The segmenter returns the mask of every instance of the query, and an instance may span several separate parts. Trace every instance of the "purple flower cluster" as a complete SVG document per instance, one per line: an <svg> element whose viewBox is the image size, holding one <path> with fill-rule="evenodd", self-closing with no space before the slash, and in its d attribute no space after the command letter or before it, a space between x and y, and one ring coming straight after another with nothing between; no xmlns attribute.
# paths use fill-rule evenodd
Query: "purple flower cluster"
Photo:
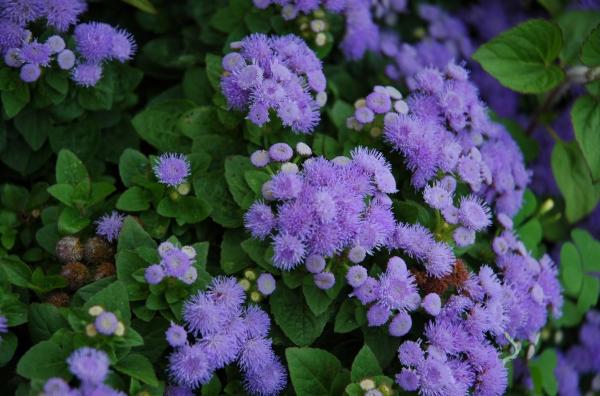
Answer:
<svg viewBox="0 0 600 396"><path fill-rule="evenodd" d="M29 24L42 19L46 21L46 25L62 34L66 34L70 27L77 23L80 14L87 10L87 3L82 0L5 0L0 3L0 53L9 67L20 68L20 79L29 83L37 81L41 75L42 68L50 67L54 59L61 70L71 70L71 79L80 86L95 86L102 76L102 61L114 60L124 62L131 59L136 47L131 35L125 31L103 23L85 23L77 25L74 30L75 51L80 55L78 59L73 50L66 48L65 39L59 35L50 36L43 44L32 38L32 33L27 28Z"/></svg>
<svg viewBox="0 0 600 396"><path fill-rule="evenodd" d="M125 217L126 216L116 211L114 211L109 214L107 214L101 217L95 222L96 226L96 234L102 237L109 242L117 241Z"/></svg>
<svg viewBox="0 0 600 396"><path fill-rule="evenodd" d="M189 160L185 155L177 153L164 153L156 161L153 167L153 171L155 176L161 184L172 187L176 187L184 183L191 173L191 166Z"/></svg>
<svg viewBox="0 0 600 396"><path fill-rule="evenodd" d="M245 226L255 238L262 239L269 237L273 240L274 253L273 262L276 267L288 271L304 263L309 271L315 274L315 284L324 289L331 287L336 279L326 268L325 259L346 252L350 260L357 263L378 248L387 245L395 230L395 222L391 209L391 201L387 194L396 192L396 184L389 164L379 152L359 147L352 151L350 157L338 157L331 161L321 157L312 157L305 160L301 170L283 168L262 186L263 196L266 202L258 201L253 204L245 215Z"/></svg>
<svg viewBox="0 0 600 396"><path fill-rule="evenodd" d="M594 377L591 383L591 390L594 394L600 390L600 311L595 310L591 310L587 313L585 321L579 330L579 343L572 346L563 354L558 354L558 362L555 371L559 386L559 396L579 396L582 394L579 387L583 387L583 380L580 384L580 377L592 374Z"/></svg>
<svg viewBox="0 0 600 396"><path fill-rule="evenodd" d="M158 284L166 277L171 277L176 278L188 285L193 284L196 280L198 275L197 270L194 264L196 253L195 249L191 246L178 247L170 242L164 242L159 245L158 250L160 258L160 263L148 266L145 271L145 278L148 283L152 285Z"/></svg>
<svg viewBox="0 0 600 396"><path fill-rule="evenodd" d="M88 312L93 318L93 321L86 328L86 332L88 336L94 336L97 334L108 336L116 335L117 336L123 336L125 331L124 325L113 312L106 311L100 305L95 305L90 308Z"/></svg>
<svg viewBox="0 0 600 396"><path fill-rule="evenodd" d="M73 352L67 360L69 370L80 382L79 388L71 388L66 381L60 378L51 378L44 384L42 396L66 396L89 395L116 396L125 396L125 393L118 391L103 383L107 378L109 371L109 359L107 354L103 351L88 347L82 347Z"/></svg>
<svg viewBox="0 0 600 396"><path fill-rule="evenodd" d="M345 17L346 25L345 35L340 45L346 57L351 60L357 60L363 57L366 51L379 51L379 28L373 19L373 14L380 18L386 15L393 17L395 13L403 11L406 7L406 0L393 0L389 5L387 1L375 2L368 0L254 0L254 5L258 8L264 9L273 3L282 7L281 13L284 19L289 20L295 19L300 14L307 15L318 11L322 8L332 13L341 14ZM320 29L313 29L317 34L316 45L323 45L319 39Z"/></svg>
<svg viewBox="0 0 600 396"><path fill-rule="evenodd" d="M381 53L392 60L392 63L386 66L386 75L395 80L405 79L409 86L414 85L414 75L423 69L428 67L443 68L454 59L469 59L473 49L466 27L461 20L448 14L442 9L435 5L421 4L418 9L419 16L429 24L426 35L415 44L403 43L396 32L388 31L381 34Z"/></svg>
<svg viewBox="0 0 600 396"><path fill-rule="evenodd" d="M244 386L247 392L261 396L276 395L282 391L287 381L287 375L284 367L272 349L271 340L267 338L270 326L270 320L267 314L255 305L244 306L246 294L234 277L215 277L207 291L199 293L187 300L184 306L183 315L187 329L173 323L166 333L167 341L175 350L169 358L169 372L172 380L182 386L194 389L210 381L214 372L236 361L244 375Z"/></svg>
<svg viewBox="0 0 600 396"><path fill-rule="evenodd" d="M240 50L228 54L223 58L222 65L225 72L221 80L221 88L229 106L236 110L248 110L247 119L260 127L270 121L270 110L274 111L285 126L291 127L294 132L307 134L312 132L320 120L319 107L326 102L326 81L320 60L300 37L293 35L269 37L263 34L253 34L231 45ZM312 95L311 91L316 92L316 98Z"/></svg>
<svg viewBox="0 0 600 396"><path fill-rule="evenodd" d="M404 155L407 167L413 172L412 182L414 186L421 188L438 176L440 171L444 174L455 174L475 193L494 206L498 212L512 216L519 210L525 188L529 180L529 173L525 168L521 152L509 133L499 124L494 123L490 120L484 103L479 99L477 89L468 79L468 72L462 67L450 62L443 72L434 68L426 68L415 75L410 94L406 100L408 113L391 111L384 116L384 137L387 142Z"/></svg>
<svg viewBox="0 0 600 396"><path fill-rule="evenodd" d="M421 298L418 292L414 277L408 270L405 262L400 257L392 257L388 262L386 271L379 275L378 279L368 276L365 268L359 265L355 265L348 270L346 277L349 284L354 288L351 296L355 297L364 305L369 305L367 316L369 326L382 326L389 322L388 330L391 335L398 337L406 335L412 327L410 312L420 307ZM435 311L434 303L429 302L427 307Z"/></svg>

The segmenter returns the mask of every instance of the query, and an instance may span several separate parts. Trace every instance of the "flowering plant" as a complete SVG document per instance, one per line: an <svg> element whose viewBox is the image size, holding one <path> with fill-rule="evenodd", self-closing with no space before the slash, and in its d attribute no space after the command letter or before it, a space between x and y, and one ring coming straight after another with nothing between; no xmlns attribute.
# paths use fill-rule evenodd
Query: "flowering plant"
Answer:
<svg viewBox="0 0 600 396"><path fill-rule="evenodd" d="M496 396L514 394L574 396L600 393L600 220L599 156L600 5L596 0L550 1L294 0L235 0L163 2L156 0L0 0L0 364L5 394L57 396L196 395Z"/></svg>

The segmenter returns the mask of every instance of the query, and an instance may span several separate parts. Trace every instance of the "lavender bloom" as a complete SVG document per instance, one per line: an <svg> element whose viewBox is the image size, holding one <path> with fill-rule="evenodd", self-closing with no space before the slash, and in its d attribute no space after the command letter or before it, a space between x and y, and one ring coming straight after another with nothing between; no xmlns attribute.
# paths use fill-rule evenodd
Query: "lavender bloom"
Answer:
<svg viewBox="0 0 600 396"><path fill-rule="evenodd" d="M53 52L51 47L45 43L39 43L33 40L33 42L24 44L20 49L20 56L21 60L25 63L30 64L41 66L48 66Z"/></svg>
<svg viewBox="0 0 600 396"><path fill-rule="evenodd" d="M3 56L6 52L6 51L12 48L16 48L20 47L24 40L26 34L25 31L21 25L10 21L0 16L0 52Z"/></svg>
<svg viewBox="0 0 600 396"><path fill-rule="evenodd" d="M319 288L323 290L325 290L329 289L334 286L335 282L335 277L333 273L329 272L322 272L314 275L314 279L315 285Z"/></svg>
<svg viewBox="0 0 600 396"><path fill-rule="evenodd" d="M258 168L262 168L268 165L270 161L269 152L265 150L258 150L254 152L253 152L251 156L250 155L250 160L253 165ZM236 53L232 53L237 55L239 55Z"/></svg>
<svg viewBox="0 0 600 396"><path fill-rule="evenodd" d="M15 68L19 68L23 65L23 61L21 60L20 53L20 49L16 48L9 48L4 55L4 60L7 66Z"/></svg>
<svg viewBox="0 0 600 396"><path fill-rule="evenodd" d="M280 162L284 162L288 161L292 158L293 154L293 150L288 144L284 143L276 143L269 148L269 156L273 161Z"/></svg>
<svg viewBox="0 0 600 396"><path fill-rule="evenodd" d="M117 318L114 313L105 311L98 315L94 321L94 325L98 333L105 335L113 335L117 329L118 324L119 322Z"/></svg>
<svg viewBox="0 0 600 396"><path fill-rule="evenodd" d="M53 35L46 40L46 43L54 54L58 53L64 50L66 45L62 37L61 37L57 35Z"/></svg>
<svg viewBox="0 0 600 396"><path fill-rule="evenodd" d="M476 238L476 234L474 230L464 227L459 227L454 230L453 238L457 246L462 247L466 247L473 244Z"/></svg>
<svg viewBox="0 0 600 396"><path fill-rule="evenodd" d="M78 65L71 69L71 79L78 85L84 87L92 87L96 85L98 81L102 78L102 68L100 65L93 63L83 63Z"/></svg>
<svg viewBox="0 0 600 396"><path fill-rule="evenodd" d="M56 378L50 378L44 385L44 396L59 396L68 395L71 390L69 386L63 379L54 377Z"/></svg>
<svg viewBox="0 0 600 396"><path fill-rule="evenodd" d="M422 304L423 308L432 316L436 316L440 313L441 309L441 301L440 296L436 293L430 293L423 298Z"/></svg>
<svg viewBox="0 0 600 396"><path fill-rule="evenodd" d="M76 25L74 32L74 38L77 50L87 61L94 63L98 63L110 58L112 56L113 42L113 38L116 33L115 29L111 26L105 23L93 22Z"/></svg>
<svg viewBox="0 0 600 396"><path fill-rule="evenodd" d="M181 347L188 344L187 337L187 333L183 327L175 324L171 323L170 327L167 330L165 334L167 341L171 347Z"/></svg>
<svg viewBox="0 0 600 396"><path fill-rule="evenodd" d="M75 64L75 55L71 50L65 49L58 54L56 59L59 66L62 70L69 70L73 68Z"/></svg>
<svg viewBox="0 0 600 396"><path fill-rule="evenodd" d="M276 287L276 283L275 279L271 274L267 273L262 273L257 280L257 288L259 292L266 296L270 295L274 292Z"/></svg>
<svg viewBox="0 0 600 396"><path fill-rule="evenodd" d="M269 110L272 109L282 121L284 126L289 126L295 133L311 133L319 120L318 105L311 93L311 89L319 93L325 90L324 76L321 69L321 63L303 40L294 35L271 37L261 34L253 34L240 41L240 56L228 55L223 60L226 72L221 79L221 87L230 107L237 110L249 109L248 119L260 127L269 121ZM294 154L288 146L275 145L270 152L271 158L276 161L286 161ZM308 79L308 84L304 84L303 79Z"/></svg>
<svg viewBox="0 0 600 396"><path fill-rule="evenodd" d="M0 334L7 333L8 331L8 321L5 315L0 315ZM1 341L1 337L0 339Z"/></svg>
<svg viewBox="0 0 600 396"><path fill-rule="evenodd" d="M349 285L356 289L366 282L368 276L366 268L362 266L358 265L353 265L355 266L350 267L346 275L346 279Z"/></svg>
<svg viewBox="0 0 600 396"><path fill-rule="evenodd" d="M62 32L66 31L69 27L77 22L79 15L86 11L88 5L82 0L46 0L44 3L44 8L43 12L48 25L53 27L59 31Z"/></svg>
<svg viewBox="0 0 600 396"><path fill-rule="evenodd" d="M164 279L165 275L162 265L154 264L146 268L145 273L145 278L147 282L151 285L155 285L159 283Z"/></svg>
<svg viewBox="0 0 600 396"><path fill-rule="evenodd" d="M67 363L72 374L74 374L79 380L95 384L102 383L108 374L109 360L107 354L103 351L87 347L82 347L72 353L67 360Z"/></svg>
<svg viewBox="0 0 600 396"><path fill-rule="evenodd" d="M104 238L110 242L117 240L119 234L122 227L125 216L114 210L111 214L106 214L96 221L96 234Z"/></svg>
<svg viewBox="0 0 600 396"><path fill-rule="evenodd" d="M491 224L489 207L476 198L472 196L469 197L465 197L461 200L458 214L459 216L459 220L463 225L472 230L477 231L484 229Z"/></svg>
<svg viewBox="0 0 600 396"><path fill-rule="evenodd" d="M198 344L184 346L175 351L169 358L169 373L171 378L176 382L181 385L194 389L201 385L209 382L213 374L205 352L203 347Z"/></svg>
<svg viewBox="0 0 600 396"><path fill-rule="evenodd" d="M317 255L311 255L306 259L305 264L305 266L308 271L314 274L317 274L323 271L326 265L325 259L321 256Z"/></svg>
<svg viewBox="0 0 600 396"><path fill-rule="evenodd" d="M20 73L20 77L22 81L29 83L37 81L41 74L41 69L38 65L34 64L26 64L21 67Z"/></svg>
<svg viewBox="0 0 600 396"><path fill-rule="evenodd" d="M270 234L276 223L275 218L270 207L263 203L257 201L250 207L244 216L244 223L247 229L249 229L253 237L260 239L263 239Z"/></svg>
<svg viewBox="0 0 600 396"><path fill-rule="evenodd" d="M39 18L43 15L44 9L44 2L41 0L4 0L0 5L0 17L11 21L22 26Z"/></svg>
<svg viewBox="0 0 600 396"><path fill-rule="evenodd" d="M410 330L412 326L412 319L410 315L404 311L400 311L392 320L389 326L389 331L390 335L397 337L401 337L407 334Z"/></svg>
<svg viewBox="0 0 600 396"><path fill-rule="evenodd" d="M159 157L153 167L154 174L160 183L172 187L176 187L186 181L187 177L189 177L191 172L191 166L189 161L185 155L174 153L166 153Z"/></svg>
<svg viewBox="0 0 600 396"><path fill-rule="evenodd" d="M134 40L132 35L123 29L119 29L114 32L112 40L111 58L123 63L131 59L136 50L137 46Z"/></svg>

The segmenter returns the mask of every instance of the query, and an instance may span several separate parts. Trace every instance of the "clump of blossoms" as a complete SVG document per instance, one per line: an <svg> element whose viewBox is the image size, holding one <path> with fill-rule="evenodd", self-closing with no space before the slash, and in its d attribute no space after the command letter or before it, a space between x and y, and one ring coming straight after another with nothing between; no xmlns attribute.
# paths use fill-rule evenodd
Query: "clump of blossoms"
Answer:
<svg viewBox="0 0 600 396"><path fill-rule="evenodd" d="M261 302L266 297L270 296L276 290L276 281L272 274L266 272L260 273L258 276L254 269L248 269L244 271L244 277L238 281L240 285L248 294L252 302L257 303Z"/></svg>
<svg viewBox="0 0 600 396"><path fill-rule="evenodd" d="M369 0L262 0L254 0L254 5L262 10L272 4L282 6L281 14L284 19L289 20L295 19L300 15L308 15L313 13L316 18L307 23L316 34L315 43L321 46L325 44L326 36L322 32L321 25L323 10L333 13L343 15L345 19L346 31L343 39L340 45L345 56L351 60L357 60L363 57L366 51L379 51L379 28L373 19L372 8L381 16L387 9L396 12L403 10L402 0L394 0L389 8L385 1L380 3Z"/></svg>
<svg viewBox="0 0 600 396"><path fill-rule="evenodd" d="M512 216L519 210L526 185L529 181L530 174L525 168L522 155L517 145L504 127L490 120L485 104L479 99L476 86L469 81L467 69L450 62L443 71L433 68L426 68L416 74L410 95L403 101L407 104L407 108L397 99L399 109L391 109L392 97L387 89L377 89L370 95L377 94L371 101L383 117L384 138L396 150L403 154L407 167L413 172L412 183L416 188L423 188L429 183L435 186L453 190L452 183L441 183L444 176L453 175L469 186L472 192L494 206L497 212ZM379 127L381 118L364 118L361 112L364 107L359 107L349 124L357 129ZM446 221L451 224L458 224L458 211L450 209L443 212ZM431 200L436 200L444 197L431 196ZM479 216L484 223L483 216Z"/></svg>
<svg viewBox="0 0 600 396"><path fill-rule="evenodd" d="M185 155L177 153L166 153L157 158L153 166L153 171L156 178L160 183L167 186L176 188L184 184L191 173L191 165L188 159Z"/></svg>
<svg viewBox="0 0 600 396"><path fill-rule="evenodd" d="M222 65L225 72L221 79L221 88L229 106L233 109L241 111L248 111L247 119L260 127L271 121L269 111L276 113L283 125L291 128L294 132L307 134L312 132L320 119L319 107L326 103L326 81L320 60L300 37L293 35L269 37L263 34L252 34L231 46L238 51L229 53L223 58Z"/></svg>
<svg viewBox="0 0 600 396"><path fill-rule="evenodd" d="M272 349L271 340L267 338L270 326L270 320L267 314L255 305L244 306L246 294L234 277L215 277L206 292L200 292L186 301L183 311L185 327L174 324L166 331L167 341L175 350L169 358L169 371L172 381L181 386L193 389L209 382L215 371L236 362L244 377L244 387L248 393L266 396L280 394L287 382L286 370Z"/></svg>
<svg viewBox="0 0 600 396"><path fill-rule="evenodd" d="M68 357L67 361L68 369L80 382L79 388L71 388L65 380L57 377L51 378L45 383L42 394L44 396L86 395L125 396L125 393L114 389L104 383L109 373L109 366L110 362L108 356L104 351L88 347L83 347L76 350Z"/></svg>
<svg viewBox="0 0 600 396"><path fill-rule="evenodd" d="M469 37L467 28L461 20L450 15L438 6L426 4L420 4L418 8L418 15L428 23L427 34L414 44L402 42L398 34L392 31L387 31L381 34L381 53L392 61L385 69L387 75L392 79L406 81L410 87L414 82L414 75L418 72L427 67L443 68L454 59L469 59L473 51L473 47Z"/></svg>
<svg viewBox="0 0 600 396"><path fill-rule="evenodd" d="M396 183L389 164L379 152L359 147L352 151L349 157L340 157L330 160L320 157L307 158L301 165L301 170L296 164L284 163L279 170L262 188L264 200L255 202L245 215L245 226L256 239L270 238L274 249L273 262L275 267L287 271L304 264L309 272L314 273L315 284L324 290L333 286L335 278L326 265L326 259L341 255L346 255L351 262L358 263L364 260L366 255L387 244L395 229L395 223L388 194L396 192Z"/></svg>
<svg viewBox="0 0 600 396"><path fill-rule="evenodd" d="M91 337L93 337L99 334L105 336L110 336L114 335L120 337L125 334L125 327L124 325L113 312L107 311L102 307L98 305L89 308L88 313L94 320L86 326L86 334Z"/></svg>
<svg viewBox="0 0 600 396"><path fill-rule="evenodd" d="M198 275L196 267L194 265L196 254L195 249L191 246L187 246L179 247L170 242L163 242L158 247L158 251L160 258L160 262L147 267L144 275L147 282L153 286L161 282L167 277L175 278L189 285L194 283Z"/></svg>
<svg viewBox="0 0 600 396"><path fill-rule="evenodd" d="M69 40L67 34L70 28L77 23L79 16L88 9L84 0L56 0L38 1L13 0L0 3L0 52L7 66L20 69L20 77L22 81L30 83L37 81L41 76L43 68L51 67L54 60L60 69L70 71L72 80L78 85L87 87L96 85L102 76L102 63L112 60L123 62L130 60L135 51L136 46L131 35L122 29L118 29L104 23L93 22L76 25L73 32L74 48L69 49L66 44ZM48 32L58 33L49 36L43 43L38 41L27 27L43 19Z"/></svg>

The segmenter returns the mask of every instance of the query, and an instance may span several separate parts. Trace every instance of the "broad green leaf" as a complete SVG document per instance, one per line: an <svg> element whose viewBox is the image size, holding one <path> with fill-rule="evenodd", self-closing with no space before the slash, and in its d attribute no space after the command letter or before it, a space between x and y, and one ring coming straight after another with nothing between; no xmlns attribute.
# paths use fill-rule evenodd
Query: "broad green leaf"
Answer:
<svg viewBox="0 0 600 396"><path fill-rule="evenodd" d="M600 293L600 281L598 278L591 276L585 276L582 283L581 290L578 298L577 303L578 310L582 313L586 313L589 309L597 304Z"/></svg>
<svg viewBox="0 0 600 396"><path fill-rule="evenodd" d="M28 324L30 336L34 342L38 342L49 339L58 329L68 327L68 323L55 306L48 304L33 303L29 307Z"/></svg>
<svg viewBox="0 0 600 396"><path fill-rule="evenodd" d="M537 392L534 394L541 394L542 389L549 395L557 395L558 385L556 377L554 373L557 363L557 358L556 351L550 348L545 350L542 354L535 359L529 362L529 367L532 372L532 378Z"/></svg>
<svg viewBox="0 0 600 396"><path fill-rule="evenodd" d="M596 181L600 179L600 101L592 96L587 95L578 98L571 110L571 116L576 140L583 155L591 171L592 178ZM600 42L600 32L596 41Z"/></svg>
<svg viewBox="0 0 600 396"><path fill-rule="evenodd" d="M13 357L16 350L18 344L18 340L14 333L10 332L2 335L2 342L0 342L0 368L5 366Z"/></svg>
<svg viewBox="0 0 600 396"><path fill-rule="evenodd" d="M560 28L555 23L539 19L530 20L502 33L480 47L475 53L473 57L486 71L499 80L501 84L509 88L522 93L539 93L548 91L562 82L565 76L563 71L555 62L562 48L563 42Z"/></svg>
<svg viewBox="0 0 600 396"><path fill-rule="evenodd" d="M243 209L248 209L255 200L256 196L255 192L249 186L245 179L245 172L254 170L255 169L248 158L243 156L233 156L227 158L225 162L225 177L231 193L236 203Z"/></svg>
<svg viewBox="0 0 600 396"><path fill-rule="evenodd" d="M122 182L126 187L130 187L139 180L145 180L149 170L149 162L146 156L138 151L129 148L124 150L119 160L119 172Z"/></svg>
<svg viewBox="0 0 600 396"><path fill-rule="evenodd" d="M84 306L86 310L95 305L99 305L110 311L118 313L126 326L129 325L131 312L130 312L128 294L125 284L121 281L117 280L99 291L87 300Z"/></svg>
<svg viewBox="0 0 600 396"><path fill-rule="evenodd" d="M127 217L124 221L123 225L119 234L117 249L117 251L126 250L134 250L139 247L144 246L152 248L156 248L156 244L154 241L143 228L138 221L131 217Z"/></svg>
<svg viewBox="0 0 600 396"><path fill-rule="evenodd" d="M366 378L370 378L377 375L381 375L382 371L378 361L376 357L369 347L370 346L364 345L358 353L355 358L352 364L351 377L352 382L358 382Z"/></svg>
<svg viewBox="0 0 600 396"><path fill-rule="evenodd" d="M283 331L286 336L295 344L301 346L306 346L312 344L321 334L329 317L329 313L327 312L319 316L315 316L306 305L302 296L282 285L278 285L277 289L270 297L271 312L275 322Z"/></svg>
<svg viewBox="0 0 600 396"><path fill-rule="evenodd" d="M315 284L312 276L308 275L304 277L303 284L303 292L306 302L313 314L317 316L324 313L332 303L333 299L328 296L325 291L318 288Z"/></svg>
<svg viewBox="0 0 600 396"><path fill-rule="evenodd" d="M45 380L51 377L56 377L69 378L70 375L67 369L67 365L66 360L68 356L68 352L52 341L43 341L31 347L21 358L17 366L17 373L23 377L30 379L34 379Z"/></svg>
<svg viewBox="0 0 600 396"><path fill-rule="evenodd" d="M142 211L146 210L150 207L149 194L143 189L137 186L133 186L124 191L119 198L116 203L116 208L121 210L128 211Z"/></svg>
<svg viewBox="0 0 600 396"><path fill-rule="evenodd" d="M179 196L175 201L168 197L163 198L159 203L156 210L159 215L167 217L175 218L180 225L197 223L208 217L212 209L206 200L202 198L193 196Z"/></svg>
<svg viewBox="0 0 600 396"><path fill-rule="evenodd" d="M90 220L88 216L82 213L76 208L66 207L61 213L58 220L58 229L61 234L65 234L72 235L78 233L90 224Z"/></svg>
<svg viewBox="0 0 600 396"><path fill-rule="evenodd" d="M123 373L133 378L135 378L151 386L158 387L158 380L156 376L151 362L143 355L134 353L127 356L119 361L114 367L118 371Z"/></svg>
<svg viewBox="0 0 600 396"><path fill-rule="evenodd" d="M74 153L66 149L64 149L59 152L56 164L56 181L60 184L68 184L75 186L81 182L90 178L84 165Z"/></svg>
<svg viewBox="0 0 600 396"><path fill-rule="evenodd" d="M576 143L557 143L554 148L552 154L552 170L558 186L565 200L567 220L572 223L576 222L588 214L595 208L597 203L600 198L600 184L594 185L590 173L589 169Z"/></svg>
<svg viewBox="0 0 600 396"><path fill-rule="evenodd" d="M341 364L335 356L328 352L320 349L312 348L287 348L285 352L291 380L294 390L298 396L312 396L317 395L321 396L332 395L332 387L336 376L341 369Z"/></svg>
<svg viewBox="0 0 600 396"><path fill-rule="evenodd" d="M584 276L583 271L580 254L574 244L570 242L566 242L561 248L560 259L560 272L562 283L565 289L565 292L574 297L578 296L580 292Z"/></svg>
<svg viewBox="0 0 600 396"><path fill-rule="evenodd" d="M232 230L226 230L223 236L223 239L221 243L221 247L220 264L222 269L226 274L230 275L240 271L245 268L251 266L251 260L242 248L241 244L246 240L248 236L243 229L234 229Z"/></svg>
<svg viewBox="0 0 600 396"><path fill-rule="evenodd" d="M560 57L562 61L568 65L579 64L579 57L582 45L584 41L590 34L594 28L600 24L600 12L589 10L574 10L565 12L558 16L556 20L561 29L564 40L564 45Z"/></svg>
<svg viewBox="0 0 600 396"><path fill-rule="evenodd" d="M339 333L347 333L352 331L360 327L360 325L357 321L355 315L356 308L355 305L351 299L345 299L340 307L337 312L334 325L334 332Z"/></svg>
<svg viewBox="0 0 600 396"><path fill-rule="evenodd" d="M582 46L580 56L582 63L590 67L595 67L600 65L600 26L597 26L588 36Z"/></svg>

